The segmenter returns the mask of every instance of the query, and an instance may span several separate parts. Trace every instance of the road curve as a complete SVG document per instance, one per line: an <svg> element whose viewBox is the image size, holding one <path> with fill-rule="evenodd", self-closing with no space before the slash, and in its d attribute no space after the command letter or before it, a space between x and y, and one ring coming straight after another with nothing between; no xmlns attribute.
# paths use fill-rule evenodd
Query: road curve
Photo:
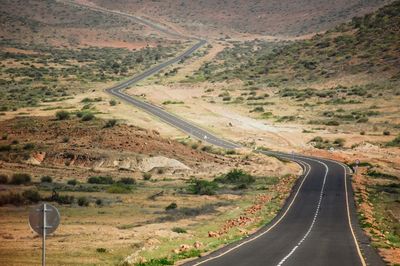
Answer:
<svg viewBox="0 0 400 266"><path fill-rule="evenodd" d="M291 160L302 166L304 173L298 180L280 213L268 224L252 235L242 240L224 247L206 256L188 263L185 265L216 265L220 266L237 265L336 265L344 266L363 265L384 265L383 261L369 244L369 240L358 225L348 169L345 165L331 160L294 154L290 155L284 153L263 151L256 151L266 155L279 157ZM240 145L223 139L203 129L156 106L126 94L122 90L189 56L207 42L198 38L195 45L178 56L106 90L109 93L159 118L169 124L196 138L222 148L229 149L239 148ZM144 24L168 34L169 32L145 20ZM136 18L128 14L100 9L103 11Z"/></svg>
<svg viewBox="0 0 400 266"><path fill-rule="evenodd" d="M346 167L340 163L324 159L297 155L260 151L265 154L282 157L298 163L305 169L305 175L300 178L296 187L279 215L270 223L250 237L221 249L204 257L191 262L185 265L217 265L221 266L236 265L336 265L346 266L363 265L384 265L383 261L369 244L368 240L358 225L351 187L351 182L346 171ZM193 124L168 112L161 108L123 93L123 89L140 81L177 61L193 52L192 48L178 57L151 69L125 82L108 89L107 92L155 116L186 133L206 142L225 149L239 149L240 145L220 138Z"/></svg>

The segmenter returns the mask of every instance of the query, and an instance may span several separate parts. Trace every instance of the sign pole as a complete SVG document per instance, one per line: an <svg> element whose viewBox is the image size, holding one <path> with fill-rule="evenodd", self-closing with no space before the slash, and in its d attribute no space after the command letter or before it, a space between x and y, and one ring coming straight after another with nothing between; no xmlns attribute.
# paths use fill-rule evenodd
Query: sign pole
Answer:
<svg viewBox="0 0 400 266"><path fill-rule="evenodd" d="M45 253L46 235L46 226L47 228L46 221L46 203L44 203L43 206L43 227L42 244L42 266L45 266L45 259L46 253Z"/></svg>

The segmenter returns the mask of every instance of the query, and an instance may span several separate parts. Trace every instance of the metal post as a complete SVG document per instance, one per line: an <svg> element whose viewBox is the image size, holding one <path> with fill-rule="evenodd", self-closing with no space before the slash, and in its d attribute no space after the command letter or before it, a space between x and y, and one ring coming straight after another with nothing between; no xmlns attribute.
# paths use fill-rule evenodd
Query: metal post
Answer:
<svg viewBox="0 0 400 266"><path fill-rule="evenodd" d="M45 266L45 256L46 256L45 252L45 248L46 228L47 227L46 222L46 203L44 203L43 208L43 227L42 244L42 266Z"/></svg>

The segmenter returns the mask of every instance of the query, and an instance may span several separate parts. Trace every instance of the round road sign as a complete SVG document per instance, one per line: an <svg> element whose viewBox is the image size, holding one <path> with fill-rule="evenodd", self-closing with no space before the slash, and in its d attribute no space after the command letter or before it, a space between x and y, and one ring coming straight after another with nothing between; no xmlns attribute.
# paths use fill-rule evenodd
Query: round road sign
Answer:
<svg viewBox="0 0 400 266"><path fill-rule="evenodd" d="M29 224L33 231L37 232L41 236L43 236L44 227L45 229L46 236L52 233L56 230L59 225L60 221L60 215L58 210L53 206L47 203L43 203L32 208L29 214Z"/></svg>

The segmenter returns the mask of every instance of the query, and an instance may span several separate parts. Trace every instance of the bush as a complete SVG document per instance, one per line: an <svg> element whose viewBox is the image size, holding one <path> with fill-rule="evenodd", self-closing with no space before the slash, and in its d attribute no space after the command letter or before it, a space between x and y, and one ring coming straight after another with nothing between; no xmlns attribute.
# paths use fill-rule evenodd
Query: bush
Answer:
<svg viewBox="0 0 400 266"><path fill-rule="evenodd" d="M146 180L150 180L152 176L152 174L147 172L145 173L143 173L143 179Z"/></svg>
<svg viewBox="0 0 400 266"><path fill-rule="evenodd" d="M91 176L93 177L89 177L87 182L90 184L113 184L114 182L113 178L109 176Z"/></svg>
<svg viewBox="0 0 400 266"><path fill-rule="evenodd" d="M126 177L127 178L122 178L117 182L120 183L128 185L131 185L136 184L136 180L132 178Z"/></svg>
<svg viewBox="0 0 400 266"><path fill-rule="evenodd" d="M188 232L184 229L179 227L176 227L172 228L172 230L173 232L181 234L182 233L186 233Z"/></svg>
<svg viewBox="0 0 400 266"><path fill-rule="evenodd" d="M331 121L327 121L325 124L325 125L330 126L338 126L341 124L337 121L335 120L329 120Z"/></svg>
<svg viewBox="0 0 400 266"><path fill-rule="evenodd" d="M26 150L31 150L35 148L35 144L31 143L28 143L24 145L23 149Z"/></svg>
<svg viewBox="0 0 400 266"><path fill-rule="evenodd" d="M66 111L62 110L60 112L59 110L56 114L57 121L58 120L65 120L70 118L70 113Z"/></svg>
<svg viewBox="0 0 400 266"><path fill-rule="evenodd" d="M18 206L18 205L22 205L24 202L25 201L22 195L18 193L10 192L10 193L6 195L7 194L0 195L0 206L2 206L8 204L12 204Z"/></svg>
<svg viewBox="0 0 400 266"><path fill-rule="evenodd" d="M89 199L88 201L87 197L82 196L81 198L80 196L77 200L78 205L82 207L86 207L89 206Z"/></svg>
<svg viewBox="0 0 400 266"><path fill-rule="evenodd" d="M0 145L0 152L7 152L11 151L11 146L9 145Z"/></svg>
<svg viewBox="0 0 400 266"><path fill-rule="evenodd" d="M4 174L0 174L0 184L7 184L8 182L8 176Z"/></svg>
<svg viewBox="0 0 400 266"><path fill-rule="evenodd" d="M89 121L93 120L95 116L91 113L87 113L83 115L81 120L84 121Z"/></svg>
<svg viewBox="0 0 400 266"><path fill-rule="evenodd" d="M130 193L132 189L131 188L129 185L122 184L120 183L116 183L118 184L114 184L107 188L107 192L109 193L118 194L125 194Z"/></svg>
<svg viewBox="0 0 400 266"><path fill-rule="evenodd" d="M173 210L177 208L177 204L173 202L174 203L169 204L165 209L166 211Z"/></svg>
<svg viewBox="0 0 400 266"><path fill-rule="evenodd" d="M385 130L384 132L383 130L383 135L385 136L389 136L390 135L390 131Z"/></svg>
<svg viewBox="0 0 400 266"><path fill-rule="evenodd" d="M98 248L97 247L96 252L101 253L105 253L107 250L104 248Z"/></svg>
<svg viewBox="0 0 400 266"><path fill-rule="evenodd" d="M334 140L334 144L335 144L339 147L343 147L345 142L346 141L342 138L338 138Z"/></svg>
<svg viewBox="0 0 400 266"><path fill-rule="evenodd" d="M199 146L197 143L193 143L191 146L191 148L196 150Z"/></svg>
<svg viewBox="0 0 400 266"><path fill-rule="evenodd" d="M202 195L215 195L217 188L218 190L218 185L214 182L212 182L204 180L200 180L194 179L195 180L191 180L191 184L189 186L188 191L193 194Z"/></svg>
<svg viewBox="0 0 400 266"><path fill-rule="evenodd" d="M386 146L393 147L400 147L400 135L399 135L391 141L386 144Z"/></svg>
<svg viewBox="0 0 400 266"><path fill-rule="evenodd" d="M226 175L221 176L216 178L215 181L221 183L228 184L243 185L247 185L251 184L255 182L255 178L249 174L248 174L243 171L238 169L234 169L226 174Z"/></svg>
<svg viewBox="0 0 400 266"><path fill-rule="evenodd" d="M73 186L77 185L77 183L78 183L76 179L71 179L73 180L68 180L67 183L68 185L72 185Z"/></svg>
<svg viewBox="0 0 400 266"><path fill-rule="evenodd" d="M72 204L74 201L74 196L66 195L59 195L59 193L55 192L54 192L50 199L52 201L54 201L58 203L59 204Z"/></svg>
<svg viewBox="0 0 400 266"><path fill-rule="evenodd" d="M102 199L96 199L95 203L96 203L97 206L102 206L103 204L103 203Z"/></svg>
<svg viewBox="0 0 400 266"><path fill-rule="evenodd" d="M27 190L22 193L22 196L29 201L35 203L39 202L41 199L41 197L38 191L36 190Z"/></svg>
<svg viewBox="0 0 400 266"><path fill-rule="evenodd" d="M117 120L115 119L110 119L112 120L108 120L105 125L104 127L106 128L110 128L114 127L117 123Z"/></svg>
<svg viewBox="0 0 400 266"><path fill-rule="evenodd" d="M13 175L11 179L10 184L16 185L20 185L30 183L31 181L31 176L29 174L23 173L17 173Z"/></svg>
<svg viewBox="0 0 400 266"><path fill-rule="evenodd" d="M117 101L113 99L109 101L110 106L114 106L117 105Z"/></svg>
<svg viewBox="0 0 400 266"><path fill-rule="evenodd" d="M52 177L48 176L45 176L41 177L41 182L44 183L52 183L53 180Z"/></svg>

